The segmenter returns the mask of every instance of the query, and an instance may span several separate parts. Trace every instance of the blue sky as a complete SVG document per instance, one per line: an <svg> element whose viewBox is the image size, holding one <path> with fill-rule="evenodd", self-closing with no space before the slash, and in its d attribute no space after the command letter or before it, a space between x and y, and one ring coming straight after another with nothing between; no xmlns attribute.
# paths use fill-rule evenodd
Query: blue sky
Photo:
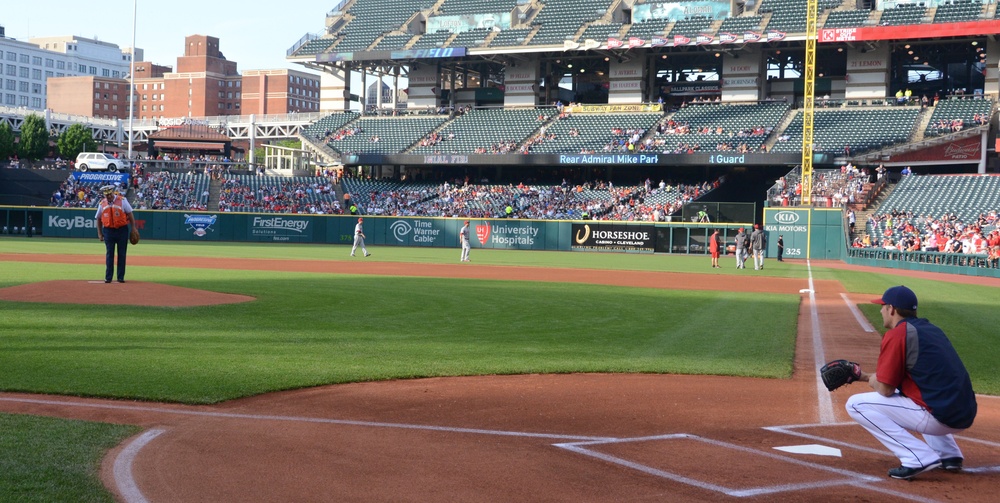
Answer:
<svg viewBox="0 0 1000 503"><path fill-rule="evenodd" d="M238 70L286 68L305 69L284 59L286 51L306 33L323 33L325 14L338 4L336 0L293 0L286 3L255 0L238 1L230 0L137 0L136 47L145 50L145 59L154 63L176 67L176 58L183 54L185 36L197 34L220 38L220 48L227 60L238 62ZM0 14L0 24L6 28L6 37L24 41L31 37L73 35L105 41L124 47L132 46L133 0L111 0L96 3L77 0L30 0L18 2L16 8L3 10Z"/></svg>

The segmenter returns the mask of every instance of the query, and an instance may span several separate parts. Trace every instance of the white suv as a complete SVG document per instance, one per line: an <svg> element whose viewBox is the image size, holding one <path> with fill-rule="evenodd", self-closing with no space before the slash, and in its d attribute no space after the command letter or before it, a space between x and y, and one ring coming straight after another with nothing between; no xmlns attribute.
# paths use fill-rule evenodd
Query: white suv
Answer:
<svg viewBox="0 0 1000 503"><path fill-rule="evenodd" d="M103 153L90 153L84 152L79 154L76 159L76 169L86 172L91 170L96 171L109 171L114 172L126 170L127 164L125 161L116 158L111 155Z"/></svg>

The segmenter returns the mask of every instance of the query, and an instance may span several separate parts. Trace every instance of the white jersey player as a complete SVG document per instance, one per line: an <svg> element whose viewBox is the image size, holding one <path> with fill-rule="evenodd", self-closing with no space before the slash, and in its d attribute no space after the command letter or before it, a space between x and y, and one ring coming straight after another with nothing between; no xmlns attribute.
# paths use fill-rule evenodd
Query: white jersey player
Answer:
<svg viewBox="0 0 1000 503"><path fill-rule="evenodd" d="M371 254L367 252L364 241L365 236L363 230L363 218L358 218L358 222L356 225L354 233L354 242L351 253L351 256L354 257L356 249L360 246L363 252L363 255L366 257L370 256Z"/></svg>
<svg viewBox="0 0 1000 503"><path fill-rule="evenodd" d="M471 247L469 225L470 223L467 219L460 231L460 239L462 251L461 254L461 262L469 262L469 255Z"/></svg>

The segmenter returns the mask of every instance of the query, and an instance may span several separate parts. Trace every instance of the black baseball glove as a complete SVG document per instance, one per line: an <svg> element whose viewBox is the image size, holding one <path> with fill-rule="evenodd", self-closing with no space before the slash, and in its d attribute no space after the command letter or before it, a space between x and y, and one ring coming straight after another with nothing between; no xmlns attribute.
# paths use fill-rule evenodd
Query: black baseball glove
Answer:
<svg viewBox="0 0 1000 503"><path fill-rule="evenodd" d="M820 373L824 384L831 392L840 387L847 384L853 383L861 378L861 369L859 364L842 359L829 362L820 369Z"/></svg>

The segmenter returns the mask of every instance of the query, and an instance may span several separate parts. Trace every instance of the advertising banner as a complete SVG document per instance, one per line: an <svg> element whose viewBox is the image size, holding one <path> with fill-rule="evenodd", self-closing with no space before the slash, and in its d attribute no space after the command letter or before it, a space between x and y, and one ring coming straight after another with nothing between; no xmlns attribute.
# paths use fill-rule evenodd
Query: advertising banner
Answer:
<svg viewBox="0 0 1000 503"><path fill-rule="evenodd" d="M426 33L434 33L440 31L449 31L453 33L460 33L477 29L509 29L511 26L511 15L508 11L507 13L488 13L438 16L429 17L426 22Z"/></svg>
<svg viewBox="0 0 1000 503"><path fill-rule="evenodd" d="M71 177L76 181L86 183L99 183L107 185L114 184L120 184L127 188L131 176L127 173L105 172L83 172L75 171Z"/></svg>
<svg viewBox="0 0 1000 503"><path fill-rule="evenodd" d="M252 241L299 242L312 242L312 232L311 219L301 217L297 218L283 215L263 215L250 217L247 222L248 239Z"/></svg>
<svg viewBox="0 0 1000 503"><path fill-rule="evenodd" d="M572 235L571 250L627 251L654 251L656 238L655 225L647 224L605 223L572 223L571 228Z"/></svg>
<svg viewBox="0 0 1000 503"><path fill-rule="evenodd" d="M729 17L730 3L719 1L688 1L684 2L648 3L633 5L633 20L638 23L656 20L665 20L678 21L695 16L702 16L711 19L724 19Z"/></svg>

